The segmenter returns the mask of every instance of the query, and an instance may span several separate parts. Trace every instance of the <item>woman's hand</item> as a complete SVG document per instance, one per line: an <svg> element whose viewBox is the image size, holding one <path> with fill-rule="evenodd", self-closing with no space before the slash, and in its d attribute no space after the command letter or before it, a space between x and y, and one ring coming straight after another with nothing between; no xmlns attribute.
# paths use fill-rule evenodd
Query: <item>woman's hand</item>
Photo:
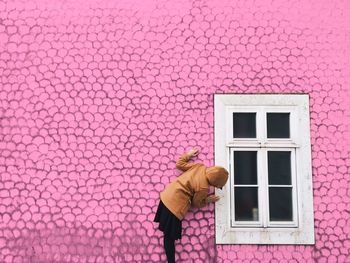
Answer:
<svg viewBox="0 0 350 263"><path fill-rule="evenodd" d="M214 203L218 201L219 201L220 197L215 195L211 195L207 197L207 203Z"/></svg>
<svg viewBox="0 0 350 263"><path fill-rule="evenodd" d="M188 154L190 157L195 156L199 155L198 154L198 149L195 148L191 149L188 153Z"/></svg>

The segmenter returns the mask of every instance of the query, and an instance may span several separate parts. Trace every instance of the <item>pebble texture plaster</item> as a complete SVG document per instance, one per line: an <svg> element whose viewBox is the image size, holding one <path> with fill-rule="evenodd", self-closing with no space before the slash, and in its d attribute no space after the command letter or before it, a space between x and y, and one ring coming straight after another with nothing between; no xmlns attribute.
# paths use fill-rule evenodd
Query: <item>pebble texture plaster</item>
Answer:
<svg viewBox="0 0 350 263"><path fill-rule="evenodd" d="M349 175L350 1L289 1L223 1L164 1L142 0L100 1L90 0L24 1L0 1L0 262L165 262L160 232L152 222L158 201L158 193L180 173L175 167L175 161L181 153L197 146L201 152L195 160L214 166L213 137L213 93L310 93L311 130L316 244L312 246L274 245L214 245L214 209L212 205L200 210L191 210L183 223L183 239L176 244L178 262L350 262L350 198Z"/></svg>

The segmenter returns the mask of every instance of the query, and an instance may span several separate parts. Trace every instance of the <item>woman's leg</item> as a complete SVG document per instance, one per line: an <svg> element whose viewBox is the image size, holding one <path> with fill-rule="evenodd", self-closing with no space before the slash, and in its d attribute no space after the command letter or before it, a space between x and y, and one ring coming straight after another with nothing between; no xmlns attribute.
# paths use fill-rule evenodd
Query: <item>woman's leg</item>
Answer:
<svg viewBox="0 0 350 263"><path fill-rule="evenodd" d="M175 240L171 237L165 234L164 235L164 246L166 254L168 261L168 263L175 263Z"/></svg>

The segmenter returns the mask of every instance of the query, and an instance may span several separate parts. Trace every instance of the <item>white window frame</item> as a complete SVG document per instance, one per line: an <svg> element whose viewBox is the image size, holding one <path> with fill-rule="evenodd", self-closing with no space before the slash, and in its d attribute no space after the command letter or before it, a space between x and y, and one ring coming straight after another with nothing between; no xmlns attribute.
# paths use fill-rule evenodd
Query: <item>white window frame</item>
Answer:
<svg viewBox="0 0 350 263"><path fill-rule="evenodd" d="M234 216L234 198L233 194L234 184L233 180L229 181L231 185L229 190L231 203L230 211L231 215L231 228L240 227L258 227L262 228L271 227L298 227L297 195L296 180L296 173L295 168L296 164L295 159L296 152L295 149L289 148L282 148L278 147L272 148L260 148L252 147L254 148L243 147L235 148L229 147L229 158L231 159L230 164L233 164L233 152L237 150L238 151L257 151L258 185L249 185L249 187L254 187L258 186L258 206L260 209L258 210L259 216L259 221L235 221ZM291 178L293 209L293 220L289 222L287 221L278 221L270 222L269 217L268 186L268 182L266 174L267 168L267 151L291 151ZM233 165L229 165L229 170L231 175L235 174ZM283 187L283 185L277 185L277 187ZM240 185L240 187L245 187L245 185ZM265 173L261 173L260 171L265 171Z"/></svg>
<svg viewBox="0 0 350 263"><path fill-rule="evenodd" d="M215 165L220 165L226 168L230 173L229 181L222 190L216 188L216 194L222 197L215 207L215 228L217 244L314 244L314 227L312 181L309 109L309 96L305 94L214 94L215 140ZM258 193L259 211L259 223L245 222L234 222L234 206L232 201L233 191L233 181L231 177L234 173L234 167L230 166L233 150L258 150L258 184L265 184L265 187L259 187ZM269 223L266 205L268 205L267 192L267 178L261 178L264 174L259 172L267 170L267 151L291 151L292 161L293 209L293 222L279 222ZM257 139L233 139L232 112L256 112ZM290 112L290 139L266 139L266 112Z"/></svg>

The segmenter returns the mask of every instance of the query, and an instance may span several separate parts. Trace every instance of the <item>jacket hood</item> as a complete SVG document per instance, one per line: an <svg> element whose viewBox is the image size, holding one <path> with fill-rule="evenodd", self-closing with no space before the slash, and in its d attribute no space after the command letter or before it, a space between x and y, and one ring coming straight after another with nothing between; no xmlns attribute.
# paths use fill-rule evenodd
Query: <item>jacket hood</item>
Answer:
<svg viewBox="0 0 350 263"><path fill-rule="evenodd" d="M228 179L228 172L224 167L218 166L213 166L206 169L206 176L209 182L209 184L213 186L218 188L222 188L226 183Z"/></svg>

